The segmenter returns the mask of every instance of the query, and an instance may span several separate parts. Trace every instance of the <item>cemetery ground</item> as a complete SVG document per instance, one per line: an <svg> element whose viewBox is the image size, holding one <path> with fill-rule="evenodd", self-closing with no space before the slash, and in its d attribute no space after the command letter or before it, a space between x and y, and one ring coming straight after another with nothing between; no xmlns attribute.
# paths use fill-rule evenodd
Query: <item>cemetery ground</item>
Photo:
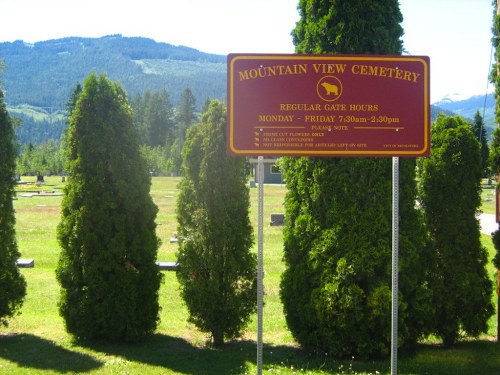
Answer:
<svg viewBox="0 0 500 375"><path fill-rule="evenodd" d="M71 373L106 374L254 374L256 370L256 319L252 321L242 339L226 344L222 349L214 349L207 345L207 336L187 322L187 311L179 294L175 272L163 271L164 279L160 292L161 319L155 334L145 341L137 344L83 343L74 341L66 332L57 307L59 286L54 275L60 249L56 237L56 227L60 218L61 196L36 195L30 198L20 197L23 192L49 191L62 188L61 177L48 177L42 188L31 185L19 186L18 197L15 201L17 238L22 258L35 259L35 268L22 268L28 286L27 294L21 314L11 319L9 327L0 327L0 374L48 374ZM279 296L280 276L284 268L282 260L282 227L269 225L270 213L282 213L286 187L281 185L266 185L264 205L265 304L264 313L264 348L263 352L264 374L390 374L390 360L362 361L355 358L340 360L321 354L310 355L300 350L287 328ZM461 343L449 350L430 340L421 344L412 353L399 353L398 373L404 375L416 374L443 375L449 374L478 375L500 374L500 344L496 343L497 315L491 317L489 332L478 339ZM176 229L175 210L178 178L154 177L151 193L158 207L157 230L162 242L158 255L158 261L176 261L177 244L169 241ZM486 184L483 194L484 212L494 212L494 190ZM257 221L257 189L251 189L251 219L256 229ZM494 251L490 237L483 233L482 240L492 258ZM496 273L490 261L488 271L492 279L496 278ZM493 296L496 305L497 296L496 291Z"/></svg>

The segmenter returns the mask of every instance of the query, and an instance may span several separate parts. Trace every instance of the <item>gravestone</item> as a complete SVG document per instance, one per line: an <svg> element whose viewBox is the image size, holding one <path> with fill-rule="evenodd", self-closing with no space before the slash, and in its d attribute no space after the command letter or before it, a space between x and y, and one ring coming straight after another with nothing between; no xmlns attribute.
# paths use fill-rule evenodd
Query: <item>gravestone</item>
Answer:
<svg viewBox="0 0 500 375"><path fill-rule="evenodd" d="M276 213L272 214L271 215L271 226L280 226L284 225L284 221L285 219L284 214Z"/></svg>
<svg viewBox="0 0 500 375"><path fill-rule="evenodd" d="M156 264L159 268L160 270L173 271L177 269L179 265L177 262L156 262Z"/></svg>
<svg viewBox="0 0 500 375"><path fill-rule="evenodd" d="M19 259L16 261L16 265L21 268L34 268L34 259Z"/></svg>

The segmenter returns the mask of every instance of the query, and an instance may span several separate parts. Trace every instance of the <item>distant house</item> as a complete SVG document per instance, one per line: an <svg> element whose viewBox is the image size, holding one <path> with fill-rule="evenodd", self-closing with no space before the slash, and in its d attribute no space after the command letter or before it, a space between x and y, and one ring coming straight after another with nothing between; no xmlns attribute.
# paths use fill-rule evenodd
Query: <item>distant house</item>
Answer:
<svg viewBox="0 0 500 375"><path fill-rule="evenodd" d="M284 183L282 175L278 165L277 164L277 158L264 158L263 163L264 161L264 179L263 183L268 184L280 184ZM259 183L258 179L257 170L257 159L251 157L250 162L252 164L254 180L255 183Z"/></svg>

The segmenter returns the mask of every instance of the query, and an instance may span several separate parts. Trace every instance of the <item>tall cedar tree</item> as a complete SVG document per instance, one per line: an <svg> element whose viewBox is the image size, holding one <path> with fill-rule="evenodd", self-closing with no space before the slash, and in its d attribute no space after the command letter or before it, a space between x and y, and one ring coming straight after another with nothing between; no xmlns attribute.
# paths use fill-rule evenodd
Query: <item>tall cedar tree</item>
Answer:
<svg viewBox="0 0 500 375"><path fill-rule="evenodd" d="M186 88L181 95L177 112L176 121L177 129L176 140L171 142L170 157L172 167L170 168L180 174L180 171L182 163L181 151L188 128L197 120L195 112L196 100L190 88Z"/></svg>
<svg viewBox="0 0 500 375"><path fill-rule="evenodd" d="M156 92L146 91L143 96L139 95L135 96L131 102L133 110L133 122L141 137L141 144L152 147L168 147L175 138L174 130L173 111L169 93L164 89Z"/></svg>
<svg viewBox="0 0 500 375"><path fill-rule="evenodd" d="M492 30L493 34L492 42L496 52L496 63L492 70L492 80L495 86L495 119L497 126L493 132L489 158L489 165L491 173L496 174L500 174L500 77L499 70L500 68L498 64L500 61L500 15L497 15L497 7L496 0L493 1L494 8L493 17L493 26ZM495 267L500 270L500 230L497 228L492 237L494 246L496 250L496 254L494 258ZM499 189L498 184L496 189Z"/></svg>
<svg viewBox="0 0 500 375"><path fill-rule="evenodd" d="M481 245L479 223L476 213L480 206L482 167L481 162L480 145L467 122L459 117L449 117L440 115L432 127L431 158L421 159L420 178L420 201L425 213L425 219L430 235L430 244L434 253L434 265L430 285L434 293L434 304L436 308L435 329L437 335L448 345L454 344L462 335L476 336L487 330L487 320L493 314L492 297L492 285L485 268L487 261L486 249Z"/></svg>
<svg viewBox="0 0 500 375"><path fill-rule="evenodd" d="M174 127L173 118L173 111L169 95L166 89L158 92L153 92L150 96L146 96L142 129L143 135L146 140L145 144L153 147L158 146L165 146L166 144L172 137Z"/></svg>
<svg viewBox="0 0 500 375"><path fill-rule="evenodd" d="M341 159L313 158L286 158L281 163L288 189L285 204L287 220L284 232L284 256L286 267L281 283L281 294L287 323L293 335L302 346L310 350L325 351L336 356L354 356L369 357L388 354L390 350L391 330L391 250L392 208L391 161L387 158L345 158ZM360 1L340 0L301 0L298 7L301 17L292 33L297 53L401 54L402 18L397 0L364 0ZM400 162L400 254L399 343L408 347L427 334L431 319L430 291L426 288L425 277L426 268L425 235L422 215L416 208L415 159L405 159Z"/></svg>
<svg viewBox="0 0 500 375"><path fill-rule="evenodd" d="M473 133L480 144L482 176L486 178L489 174L488 167L489 149L484 121L478 109L475 114L473 119L472 126Z"/></svg>
<svg viewBox="0 0 500 375"><path fill-rule="evenodd" d="M15 136L12 122L5 105L3 91L0 89L0 324L5 326L9 323L7 319L18 313L23 303L26 292L26 283L24 278L17 267L16 262L20 255L18 250L15 231L15 216L13 204L13 200L15 193L15 171L16 149L14 142Z"/></svg>
<svg viewBox="0 0 500 375"><path fill-rule="evenodd" d="M157 208L150 197L150 178L138 150L138 137L133 128L131 111L122 88L105 77L92 74L84 80L83 89L70 116L67 149L69 181L66 187L62 207L62 217L58 227L58 238L62 249L57 270L57 278L61 286L60 311L69 333L80 339L103 339L113 341L134 341L155 330L159 312L158 293L162 276L155 263L159 241L155 233Z"/></svg>
<svg viewBox="0 0 500 375"><path fill-rule="evenodd" d="M189 310L189 321L193 323L202 331L210 333L215 346L221 346L225 340L238 337L248 322L251 314L255 311L256 279L255 269L256 263L255 254L250 252L253 242L253 231L249 218L249 191L246 185L245 162L243 158L232 158L226 155L226 108L222 102L212 101L207 111L202 115L201 122L195 124L189 129L183 151L183 169L184 177L181 183L177 207L180 240L178 258L180 265L177 276L181 286L181 294Z"/></svg>

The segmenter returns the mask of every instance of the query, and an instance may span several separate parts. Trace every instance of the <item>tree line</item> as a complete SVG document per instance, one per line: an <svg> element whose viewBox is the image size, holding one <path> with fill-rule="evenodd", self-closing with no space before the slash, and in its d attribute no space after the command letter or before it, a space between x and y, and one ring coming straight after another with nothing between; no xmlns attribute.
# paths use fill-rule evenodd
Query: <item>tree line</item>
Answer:
<svg viewBox="0 0 500 375"><path fill-rule="evenodd" d="M171 105L168 92L164 90L156 92L147 92L143 95L137 94L131 101L134 125L137 130L140 143L140 152L146 161L148 169L152 175L179 175L181 168L181 152L187 129L196 122L199 116L195 109L195 99L190 89L186 88L182 94L179 106L175 108ZM66 175L66 158L63 150L64 140L64 131L59 140L51 139L42 143L30 143L18 146L18 155L16 165L16 173L23 175ZM484 122L479 110L475 115L473 120L467 122L481 145L481 153L482 173L483 177L489 177L495 173L490 160L490 145L487 140ZM19 117L12 118L16 129L19 125ZM203 111L207 109L209 100L204 103Z"/></svg>
<svg viewBox="0 0 500 375"><path fill-rule="evenodd" d="M140 152L146 161L148 171L154 175L179 175L181 167L181 150L188 128L199 118L196 109L196 99L190 88L185 88L181 96L177 107L173 107L169 94L166 89L159 91L147 91L143 94L138 94L130 100L134 128L140 147ZM22 175L55 175L66 174L66 157L64 151L66 136L66 131L63 131L61 136L58 140L50 139L44 143L29 143L25 145L19 145L16 172ZM67 114L71 109L81 89L81 85L77 84L67 104ZM22 119L17 117L13 119L16 127L22 127ZM203 108L208 105L208 99Z"/></svg>

